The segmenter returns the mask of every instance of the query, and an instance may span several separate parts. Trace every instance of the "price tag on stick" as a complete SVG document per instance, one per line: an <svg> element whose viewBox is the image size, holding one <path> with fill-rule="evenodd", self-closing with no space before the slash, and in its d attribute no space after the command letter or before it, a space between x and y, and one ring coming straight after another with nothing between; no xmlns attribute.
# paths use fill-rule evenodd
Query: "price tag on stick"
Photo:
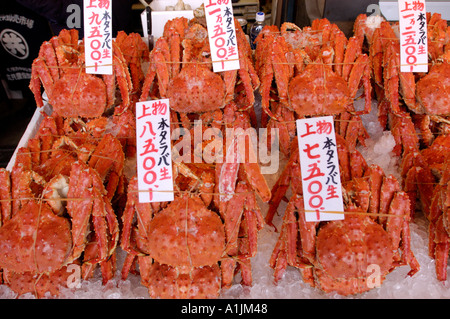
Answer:
<svg viewBox="0 0 450 319"><path fill-rule="evenodd" d="M340 174L335 131L332 115L326 117L319 117L296 120L302 180L302 184L306 216L306 221L315 221L340 220L344 219L344 215L338 212L344 212Z"/></svg>
<svg viewBox="0 0 450 319"><path fill-rule="evenodd" d="M209 40L214 72L219 72L231 70L236 70L240 68L237 42L232 3L231 1L209 0L205 0L204 3L206 19L207 23Z"/></svg>
<svg viewBox="0 0 450 319"><path fill-rule="evenodd" d="M173 189L171 145L170 132L170 120L169 99L158 100L139 102L136 105L137 170L139 193L139 202L155 202L172 201L174 197Z"/></svg>
<svg viewBox="0 0 450 319"><path fill-rule="evenodd" d="M111 75L113 71L112 38L112 0L83 0L84 12L84 31L85 53L85 57L86 73L93 74L107 74Z"/></svg>
<svg viewBox="0 0 450 319"><path fill-rule="evenodd" d="M413 0L415 1L398 0L399 16L400 46L400 68L401 72L428 72L428 57L427 34L426 8L425 4L425 0Z"/></svg>

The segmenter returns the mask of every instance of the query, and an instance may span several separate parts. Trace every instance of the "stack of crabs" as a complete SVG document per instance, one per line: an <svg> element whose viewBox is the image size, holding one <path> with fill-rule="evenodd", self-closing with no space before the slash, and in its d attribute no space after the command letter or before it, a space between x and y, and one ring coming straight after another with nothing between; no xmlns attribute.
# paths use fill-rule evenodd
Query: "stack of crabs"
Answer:
<svg viewBox="0 0 450 319"><path fill-rule="evenodd" d="M79 41L77 31L65 30L42 45L38 58L33 62L30 86L38 107L44 106L41 84L54 113L44 117L35 136L18 153L12 171L0 170L0 266L3 282L19 294L32 293L39 297L58 295L60 287L66 286L73 267L80 267L82 279L89 280L98 264L104 284L116 275L118 246L126 255L121 271L122 279L137 273L152 298L215 298L232 285L239 271L243 286L252 284L251 258L257 253L258 233L267 223L270 227L282 201L288 201L279 232L279 237L267 266L273 267L275 283L281 279L287 266L297 267L308 284L324 291L347 295L365 292L374 286L368 283L370 265L378 265L381 283L394 268L409 265L411 277L421 269L411 250L409 225L419 207L430 222L430 255L436 259L437 278L445 280L450 237L449 108L447 98L450 94L450 30L438 14L427 16L431 70L426 74L399 73L399 42L394 32L395 26L385 21L373 25L371 18L361 14L355 22L354 35L350 38L326 19L317 20L304 29L286 22L280 27L266 26L256 40L257 48L253 53L239 23L235 22L240 70L213 73L207 30L203 18L177 18L167 22L151 53L139 35L120 32L113 43L113 74L100 76L85 73L83 40ZM299 154L295 124L296 119L324 115L334 116L346 218L338 221L305 222ZM181 132L172 142L174 198L171 202L139 203L135 161L136 152L135 102L163 98L170 99L172 135ZM358 149L369 138L360 116L370 111L373 98L378 101L379 120L384 129L390 129L397 143L394 150L401 159L401 180L386 174L378 165L368 165ZM277 129L285 166L271 190L256 159L254 140L245 131L257 125ZM254 108L256 91L261 97L262 114L259 122ZM365 98L364 110L355 110L354 99ZM260 202L269 202L266 216L261 212ZM269 136L269 148L277 137ZM193 138L200 131L203 139Z"/></svg>
<svg viewBox="0 0 450 319"><path fill-rule="evenodd" d="M93 75L85 73L83 41L78 41L78 32L66 30L42 45L38 58L33 62L30 86L39 108L43 106L41 83L54 113L45 115L38 131L18 153L12 171L1 170L2 226L0 230L0 267L3 271L3 281L19 294L31 292L39 297L58 294L59 287L66 286L73 265L80 267L83 280L91 277L96 265L100 265L104 284L113 278L116 271L116 248L120 246L127 254L122 270L123 280L131 273L139 273L151 297L172 298L217 298L222 288L231 287L235 274L240 270L243 284L252 285L251 259L256 253L258 232L265 223L257 202L257 194L263 202L270 200L270 191L256 161L248 160L254 157L252 141L240 133L225 138L226 128L239 127L244 131L255 123L254 92L259 87L259 79L253 68L252 53L240 25L236 23L238 41L240 48L240 70L213 74L206 27L196 20L177 18L167 23L164 33L150 53L138 34L119 33L113 44L113 75ZM174 161L175 201L139 204L135 166L125 172L124 166L135 163L135 102L149 99L170 98L172 130L181 127L188 136L194 130L215 129L216 134L209 140L190 145L197 140L184 136L174 146L185 161ZM196 152L217 142L222 139L214 151L221 161L206 161ZM187 143L194 151L192 156L182 147ZM146 75L143 70L147 61L149 66Z"/></svg>

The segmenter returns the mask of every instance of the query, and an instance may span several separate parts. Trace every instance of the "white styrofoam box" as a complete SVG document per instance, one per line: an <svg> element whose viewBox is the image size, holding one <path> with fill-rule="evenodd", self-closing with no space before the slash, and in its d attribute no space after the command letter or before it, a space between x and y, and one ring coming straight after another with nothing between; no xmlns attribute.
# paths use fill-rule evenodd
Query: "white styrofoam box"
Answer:
<svg viewBox="0 0 450 319"><path fill-rule="evenodd" d="M150 7L152 10L151 14L152 28L151 33L155 40L163 35L164 26L168 21L177 17L184 17L190 19L194 17L193 11L199 7L203 4L203 0L183 0L184 4L189 4L193 10L175 11L165 11L166 6L173 6L177 4L178 0L155 0L150 3Z"/></svg>

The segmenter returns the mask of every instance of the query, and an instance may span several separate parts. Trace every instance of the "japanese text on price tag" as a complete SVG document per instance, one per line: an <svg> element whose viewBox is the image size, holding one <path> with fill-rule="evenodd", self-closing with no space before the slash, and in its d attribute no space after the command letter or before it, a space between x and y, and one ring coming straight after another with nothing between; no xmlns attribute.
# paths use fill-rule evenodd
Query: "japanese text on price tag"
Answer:
<svg viewBox="0 0 450 319"><path fill-rule="evenodd" d="M171 147L170 138L170 120L169 99L163 99L136 103L136 121L137 155L137 167L139 194L139 200L141 203L148 202L156 202L171 201L174 199L173 188Z"/></svg>
<svg viewBox="0 0 450 319"><path fill-rule="evenodd" d="M296 120L297 122L297 129L301 169L306 221L313 221L336 220L344 219L344 214L336 213L344 211L343 205L342 192L334 126L333 120L332 116Z"/></svg>
<svg viewBox="0 0 450 319"><path fill-rule="evenodd" d="M426 9L425 4L425 0L398 0L399 8L400 45L400 52L401 72L428 72L428 57L427 34Z"/></svg>
<svg viewBox="0 0 450 319"><path fill-rule="evenodd" d="M112 64L113 59L112 54L112 0L84 0L84 30L85 52L85 57L86 73L93 74L112 74L113 69Z"/></svg>
<svg viewBox="0 0 450 319"><path fill-rule="evenodd" d="M232 0L205 0L204 3L211 53L211 57L213 62L213 68L214 72L218 72L230 70L235 70L240 68L235 26L232 4Z"/></svg>

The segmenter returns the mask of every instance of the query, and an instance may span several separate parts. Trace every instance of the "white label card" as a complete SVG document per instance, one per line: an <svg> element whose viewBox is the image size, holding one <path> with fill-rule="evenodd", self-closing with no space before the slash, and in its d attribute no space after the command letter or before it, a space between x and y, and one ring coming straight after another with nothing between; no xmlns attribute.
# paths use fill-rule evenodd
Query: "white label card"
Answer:
<svg viewBox="0 0 450 319"><path fill-rule="evenodd" d="M83 0L84 12L84 31L85 53L85 57L86 73L93 74L107 74L111 75L113 71L112 38L112 0Z"/></svg>
<svg viewBox="0 0 450 319"><path fill-rule="evenodd" d="M141 102L136 103L136 108L137 170L139 193L139 202L157 202L172 201L174 198L173 190L171 144L170 133L170 120L169 99L163 99L157 100Z"/></svg>
<svg viewBox="0 0 450 319"><path fill-rule="evenodd" d="M332 116L303 119L296 120L297 129L302 181L306 220L310 222L315 221L338 220L344 219L344 214L338 212L344 212L341 183L334 125Z"/></svg>
<svg viewBox="0 0 450 319"><path fill-rule="evenodd" d="M240 68L237 42L232 3L232 0L205 0L204 3L211 53L211 57L213 62L213 68L214 72L219 72L231 70L235 70Z"/></svg>
<svg viewBox="0 0 450 319"><path fill-rule="evenodd" d="M427 34L426 8L425 4L425 0L416 0L412 1L398 0L399 20L400 42L400 54L401 72L428 72L428 57Z"/></svg>

